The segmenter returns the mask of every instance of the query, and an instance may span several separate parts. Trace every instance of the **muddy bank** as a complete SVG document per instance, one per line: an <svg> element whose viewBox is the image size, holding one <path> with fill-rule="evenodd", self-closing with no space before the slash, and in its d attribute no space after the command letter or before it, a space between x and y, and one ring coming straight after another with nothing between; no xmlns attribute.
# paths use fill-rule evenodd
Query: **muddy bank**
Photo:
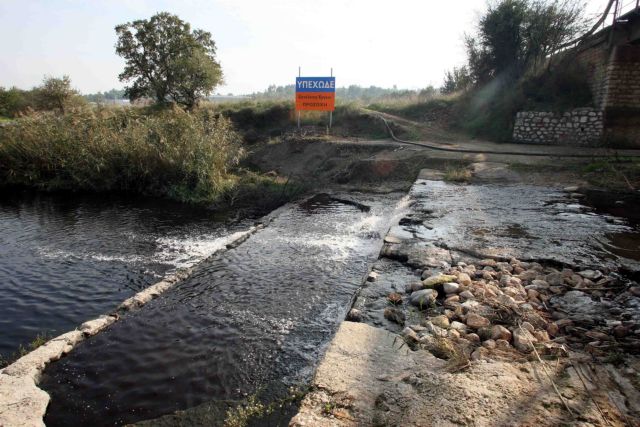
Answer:
<svg viewBox="0 0 640 427"><path fill-rule="evenodd" d="M637 261L608 251L612 232L637 232L632 223L596 212L578 201L585 199L571 188L566 191L526 186L453 185L435 181L417 181L411 192L412 209L385 238L385 246L345 323L340 328L316 374L313 387L291 425L349 425L372 424L395 425L632 425L640 419L637 354L640 348L640 290L632 272ZM353 366L353 371L345 372L343 366Z"/></svg>
<svg viewBox="0 0 640 427"><path fill-rule="evenodd" d="M254 146L246 161L246 165L266 173L273 172L317 190L329 188L352 191L366 191L380 193L395 191L408 191L421 169L427 167L445 167L443 159L435 157L424 150L409 147L390 141L331 140L307 138L299 138Z"/></svg>

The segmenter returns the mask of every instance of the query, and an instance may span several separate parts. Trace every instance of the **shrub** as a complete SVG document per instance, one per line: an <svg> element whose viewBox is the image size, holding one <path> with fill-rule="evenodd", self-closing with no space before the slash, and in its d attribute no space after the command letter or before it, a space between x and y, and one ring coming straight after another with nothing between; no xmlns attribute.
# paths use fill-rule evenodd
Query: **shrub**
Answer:
<svg viewBox="0 0 640 427"><path fill-rule="evenodd" d="M49 113L36 113L19 119L0 129L0 178L4 183L30 186L45 189L135 192L170 197L181 201L200 202L215 199L234 181L231 168L238 163L243 153L238 137L228 120L205 111L187 113L177 108L148 110L129 108L101 108L77 110L63 115Z"/></svg>
<svg viewBox="0 0 640 427"><path fill-rule="evenodd" d="M271 136L278 136L295 124L295 114L293 102L277 101L247 101L234 103L218 104L208 107L203 107L203 109L209 109L221 114L231 120L237 129L241 130L246 141L250 143L257 142L262 137L267 138Z"/></svg>
<svg viewBox="0 0 640 427"><path fill-rule="evenodd" d="M582 65L569 56L560 61L556 66L531 72L513 84L508 85L497 79L482 87L463 94L456 103L453 114L454 118L453 126L466 132L473 136L479 136L501 142L511 141L515 116L518 111L536 110L541 111L564 111L580 107L587 107L593 105L593 96L586 77L588 74Z"/></svg>
<svg viewBox="0 0 640 427"><path fill-rule="evenodd" d="M247 143L253 143L282 135L287 132L294 130L297 124L297 113L292 101L247 101L209 105L201 107L222 115L230 119L243 135L244 139ZM365 111L354 102L338 103L333 114L333 126L331 134L345 137L354 136L370 138L383 138L388 136L385 125L378 119ZM318 111L303 111L301 115L301 126L316 126L323 129L328 125L328 112Z"/></svg>

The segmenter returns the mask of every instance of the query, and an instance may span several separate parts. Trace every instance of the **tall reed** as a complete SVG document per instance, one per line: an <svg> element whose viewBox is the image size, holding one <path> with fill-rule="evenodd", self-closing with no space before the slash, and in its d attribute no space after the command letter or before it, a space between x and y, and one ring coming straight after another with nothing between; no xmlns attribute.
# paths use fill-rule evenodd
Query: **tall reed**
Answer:
<svg viewBox="0 0 640 427"><path fill-rule="evenodd" d="M174 108L151 111L138 108L99 108L78 110L62 115L47 113L36 113L23 117L0 128L0 181L6 184L15 184L47 189L106 191L123 191L166 196L182 201L195 202L213 200L236 180L231 171L244 154L239 139L229 120L205 110L190 113Z"/></svg>

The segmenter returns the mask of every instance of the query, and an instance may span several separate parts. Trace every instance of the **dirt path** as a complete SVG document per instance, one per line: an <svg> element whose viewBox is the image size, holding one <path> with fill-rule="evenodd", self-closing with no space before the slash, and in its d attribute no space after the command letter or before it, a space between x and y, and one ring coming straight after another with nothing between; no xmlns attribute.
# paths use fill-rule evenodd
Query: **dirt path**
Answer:
<svg viewBox="0 0 640 427"><path fill-rule="evenodd" d="M483 140L473 139L463 135L441 130L435 127L386 113L368 111L384 120L394 141L419 146L430 149L440 151L475 154L484 154L507 155L515 157L522 156L585 158L617 156L634 157L640 157L640 150L618 149L613 149L602 147L579 147L525 144L502 143L496 143ZM399 138L395 135L390 123L394 123L419 130L420 136L425 140L410 140Z"/></svg>

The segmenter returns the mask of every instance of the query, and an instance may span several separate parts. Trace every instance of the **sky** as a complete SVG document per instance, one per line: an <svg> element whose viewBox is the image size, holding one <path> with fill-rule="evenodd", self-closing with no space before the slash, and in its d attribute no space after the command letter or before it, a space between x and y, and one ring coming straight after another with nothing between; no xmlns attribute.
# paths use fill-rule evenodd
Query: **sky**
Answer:
<svg viewBox="0 0 640 427"><path fill-rule="evenodd" d="M463 33L473 32L478 18L486 8L485 0L161 0L0 0L0 86L30 88L41 83L43 77L69 75L75 88L84 93L93 93L125 86L117 80L125 62L115 54L115 25L147 18L160 11L172 12L195 27L211 32L218 48L218 55L225 77L225 84L215 90L220 93L246 94L266 89L271 84L282 85L293 84L300 66L303 76L329 75L332 67L337 86L359 85L418 89L429 85L440 86L445 70L464 64ZM604 8L607 0L588 0L588 10L592 13Z"/></svg>

